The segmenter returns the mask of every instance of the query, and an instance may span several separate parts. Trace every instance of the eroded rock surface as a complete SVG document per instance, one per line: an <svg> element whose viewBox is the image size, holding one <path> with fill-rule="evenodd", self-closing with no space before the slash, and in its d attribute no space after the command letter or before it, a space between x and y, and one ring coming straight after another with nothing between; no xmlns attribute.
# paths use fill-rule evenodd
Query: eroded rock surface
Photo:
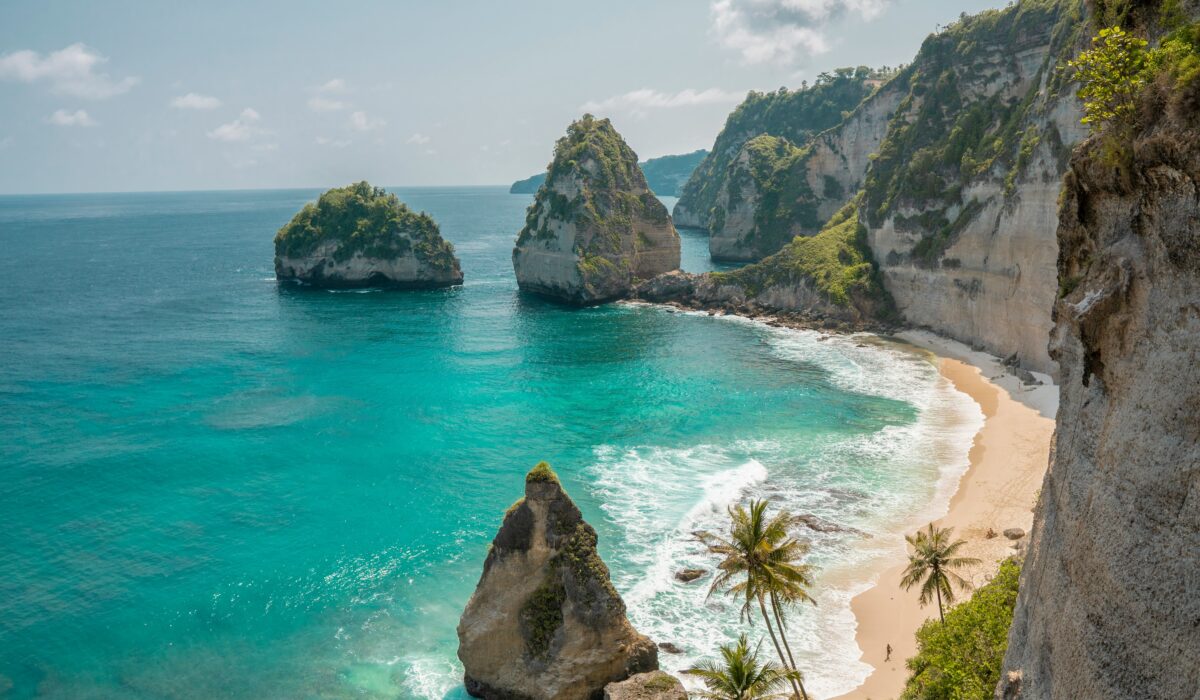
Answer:
<svg viewBox="0 0 1200 700"><path fill-rule="evenodd" d="M520 288L575 304L594 304L627 296L636 282L680 267L680 241L666 208L649 189L635 154L607 120L586 115L568 128L567 136L559 140L544 185L539 189L513 252L514 271Z"/></svg>
<svg viewBox="0 0 1200 700"><path fill-rule="evenodd" d="M1076 151L1065 184L1058 229L1058 274L1063 293L1055 305L1051 350L1061 369L1061 395L1055 452L1041 492L997 698L1056 700L1080 698L1155 698L1161 700L1195 700L1200 686L1200 135L1197 129L1196 84L1189 95L1168 87L1146 97L1138 118L1153 124L1133 139L1127 167L1118 167L1097 138Z"/></svg>
<svg viewBox="0 0 1200 700"><path fill-rule="evenodd" d="M687 700L688 696L680 680L662 671L654 671L635 675L624 681L612 683L605 687L603 696L604 700Z"/></svg>
<svg viewBox="0 0 1200 700"><path fill-rule="evenodd" d="M656 644L636 631L626 619L624 603L610 582L608 570L596 551L596 536L548 466L542 463L526 476L526 495L509 509L484 563L484 571L458 625L459 657L465 668L465 686L471 695L492 700L506 700L519 698L568 700L601 697L607 684L658 668Z"/></svg>

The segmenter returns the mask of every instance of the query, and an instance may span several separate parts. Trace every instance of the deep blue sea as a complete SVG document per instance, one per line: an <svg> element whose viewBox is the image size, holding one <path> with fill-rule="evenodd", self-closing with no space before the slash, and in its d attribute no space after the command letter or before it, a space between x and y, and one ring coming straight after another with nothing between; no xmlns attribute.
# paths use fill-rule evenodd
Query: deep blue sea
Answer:
<svg viewBox="0 0 1200 700"><path fill-rule="evenodd" d="M679 567L713 564L690 540L692 529L718 527L727 504L755 495L858 531L811 533L820 605L795 617L793 646L818 696L851 689L869 670L858 658L849 598L869 583L880 558L901 546L897 531L940 507L962 468L980 416L974 404L951 388L924 354L869 337L835 337L646 306L570 309L518 293L511 271L510 250L531 198L496 188L398 188L400 199L433 215L461 257L466 280L462 288L424 292L318 292L277 285L273 278L272 236L317 190L0 197L0 696L18 698L460 698L455 626L505 508L522 493L524 473L539 460L549 460L600 536L600 547L637 628L686 652L661 657L667 669L684 668L742 629L734 606L672 579ZM709 270L703 233L684 231L684 269Z"/></svg>

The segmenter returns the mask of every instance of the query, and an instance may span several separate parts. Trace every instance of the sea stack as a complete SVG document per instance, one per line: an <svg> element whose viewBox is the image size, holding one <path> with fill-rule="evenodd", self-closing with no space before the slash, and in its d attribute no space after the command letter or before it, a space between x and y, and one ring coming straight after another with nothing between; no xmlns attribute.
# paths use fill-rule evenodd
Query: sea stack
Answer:
<svg viewBox="0 0 1200 700"><path fill-rule="evenodd" d="M308 203L275 236L275 268L278 281L293 281L321 288L384 287L414 289L443 287L462 284L463 276L452 245L441 237L437 224L426 214L413 212L393 195L364 181L323 193L316 203Z"/></svg>
<svg viewBox="0 0 1200 700"><path fill-rule="evenodd" d="M524 698L535 700L601 698L607 684L657 669L657 648L651 640L637 632L627 620L625 604L611 584L608 569L596 552L596 532L587 524L549 466L543 461L526 475L525 495L508 510L484 562L483 573L458 625L459 657L465 667L465 686L471 695L489 700Z"/></svg>
<svg viewBox="0 0 1200 700"><path fill-rule="evenodd" d="M587 115L569 126L566 136L558 140L546 178L531 206L513 252L514 271L520 288L579 305L595 304L628 296L635 282L678 268L680 260L680 240L666 209L649 188L633 152L608 120Z"/></svg>

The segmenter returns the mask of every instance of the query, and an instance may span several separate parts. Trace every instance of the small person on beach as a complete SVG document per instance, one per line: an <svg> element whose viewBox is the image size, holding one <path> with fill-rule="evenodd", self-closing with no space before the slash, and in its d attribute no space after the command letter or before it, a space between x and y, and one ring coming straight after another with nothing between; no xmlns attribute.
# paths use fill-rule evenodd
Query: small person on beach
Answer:
<svg viewBox="0 0 1200 700"><path fill-rule="evenodd" d="M885 662L890 660L890 656L892 652L892 648L889 642L886 646L886 651Z"/></svg>

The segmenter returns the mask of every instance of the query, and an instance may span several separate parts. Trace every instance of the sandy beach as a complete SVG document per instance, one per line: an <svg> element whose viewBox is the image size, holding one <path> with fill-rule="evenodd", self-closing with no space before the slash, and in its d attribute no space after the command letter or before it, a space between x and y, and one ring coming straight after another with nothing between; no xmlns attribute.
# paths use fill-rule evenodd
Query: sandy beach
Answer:
<svg viewBox="0 0 1200 700"><path fill-rule="evenodd" d="M953 527L956 536L969 542L963 554L980 559L983 564L961 573L976 586L988 582L1003 559L1015 553L1014 545L1024 546L1028 535L1014 543L1001 534L1007 528L1021 528L1028 534L1032 524L1034 505L1046 470L1058 397L1057 388L1046 375L1035 375L1044 385L1027 387L991 356L928 333L912 332L901 335L904 340L937 354L940 372L959 390L977 401L986 419L969 452L969 467L962 477L945 516L934 522L940 527ZM921 609L915 591L903 591L899 584L906 561L899 559L882 573L875 585L853 599L852 608L858 623L857 642L863 653L861 659L875 669L861 686L837 700L883 700L899 697L908 674L904 661L916 653L915 632L924 621L937 615L936 605ZM890 659L886 659L888 644L892 647Z"/></svg>

